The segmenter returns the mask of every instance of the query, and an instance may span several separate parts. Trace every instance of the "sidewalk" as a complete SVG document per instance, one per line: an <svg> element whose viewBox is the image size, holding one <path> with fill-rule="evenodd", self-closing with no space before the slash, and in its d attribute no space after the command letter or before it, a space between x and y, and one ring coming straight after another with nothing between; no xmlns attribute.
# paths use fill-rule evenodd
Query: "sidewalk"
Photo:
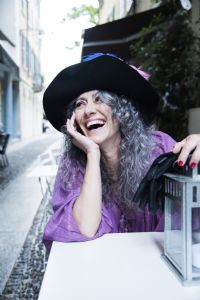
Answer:
<svg viewBox="0 0 200 300"><path fill-rule="evenodd" d="M18 176L22 174L36 159L38 155L42 153L46 149L57 140L62 140L62 135L56 131L50 133L44 134L39 137L32 139L28 139L24 141L21 141L9 144L7 154L9 162L9 167L5 168L4 169L0 168L0 191L5 188L8 184Z"/></svg>
<svg viewBox="0 0 200 300"><path fill-rule="evenodd" d="M9 146L8 156L10 167L0 171L0 191L1 195L0 200L0 278L0 294L1 294L11 272L17 257L23 245L34 218L36 212L42 200L42 196L40 186L37 178L28 178L27 175L37 162L37 156L45 151L48 147L58 143L62 143L61 134L54 133L39 137L40 138L24 142L19 142Z"/></svg>

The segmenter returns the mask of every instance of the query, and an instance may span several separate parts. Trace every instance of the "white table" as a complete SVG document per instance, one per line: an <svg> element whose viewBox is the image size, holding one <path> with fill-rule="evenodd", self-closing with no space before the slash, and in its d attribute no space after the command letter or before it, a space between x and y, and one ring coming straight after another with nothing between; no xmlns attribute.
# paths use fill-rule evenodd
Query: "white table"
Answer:
<svg viewBox="0 0 200 300"><path fill-rule="evenodd" d="M163 233L121 233L116 234L108 234L98 239L87 242L64 243L54 242L52 247L38 300L124 300L200 300L200 286L190 287L183 287L179 280L175 276L161 258L161 254L163 250Z"/></svg>

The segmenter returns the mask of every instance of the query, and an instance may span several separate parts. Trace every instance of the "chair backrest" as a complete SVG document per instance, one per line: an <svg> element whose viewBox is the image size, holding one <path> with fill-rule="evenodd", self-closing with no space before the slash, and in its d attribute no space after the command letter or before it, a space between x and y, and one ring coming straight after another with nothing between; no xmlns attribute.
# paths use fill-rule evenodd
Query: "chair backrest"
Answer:
<svg viewBox="0 0 200 300"><path fill-rule="evenodd" d="M40 164L45 165L53 165L58 164L59 152L60 152L59 149L53 148L51 149L49 149L43 153L44 154L39 155L39 158Z"/></svg>
<svg viewBox="0 0 200 300"><path fill-rule="evenodd" d="M5 154L7 147L10 136L10 134L6 133L8 134L3 134L1 137L1 153L4 154Z"/></svg>

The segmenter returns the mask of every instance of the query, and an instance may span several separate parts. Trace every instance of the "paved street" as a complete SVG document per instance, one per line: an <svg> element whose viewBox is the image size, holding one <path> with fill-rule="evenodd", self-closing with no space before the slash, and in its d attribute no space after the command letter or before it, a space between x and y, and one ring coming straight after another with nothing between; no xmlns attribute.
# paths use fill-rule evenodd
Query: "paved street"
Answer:
<svg viewBox="0 0 200 300"><path fill-rule="evenodd" d="M44 134L40 137L35 139L29 140L22 142L11 143L8 147L8 152L7 154L9 162L10 167L4 169L0 168L0 191L4 189L11 182L24 172L34 161L37 157L41 153L60 138L59 133L53 132L51 133Z"/></svg>
<svg viewBox="0 0 200 300"><path fill-rule="evenodd" d="M37 178L29 178L27 175L30 170L38 163L37 158L38 156L51 146L55 144L59 147L62 142L62 136L58 133L53 132L51 133L43 134L42 136L36 139L23 142L17 142L9 145L7 154L9 162L9 167L0 170L0 271L0 295L11 272L17 257L22 247L33 221L33 219L40 204L42 199L41 189Z"/></svg>

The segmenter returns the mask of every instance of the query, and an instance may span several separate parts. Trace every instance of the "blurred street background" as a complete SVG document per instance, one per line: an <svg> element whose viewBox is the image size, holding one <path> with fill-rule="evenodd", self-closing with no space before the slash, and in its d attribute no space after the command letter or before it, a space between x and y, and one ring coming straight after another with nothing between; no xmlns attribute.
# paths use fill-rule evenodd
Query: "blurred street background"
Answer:
<svg viewBox="0 0 200 300"><path fill-rule="evenodd" d="M51 176L50 187L46 184L42 191L39 174L31 176L37 168L43 165L42 155L56 149L56 157L52 163L57 165L63 149L63 136L53 129L43 112L42 99L45 89L60 70L70 65L80 62L84 56L96 52L113 53L133 65L139 66L150 74L150 81L158 92L161 100L156 122L160 129L178 140L192 133L200 133L200 35L200 0L75 0L71 1L61 0L54 1L44 0L0 0L0 299L37 299L48 257L42 242L43 229L51 212L50 201L55 175Z"/></svg>
<svg viewBox="0 0 200 300"><path fill-rule="evenodd" d="M43 196L41 190L37 177L28 178L30 171L38 164L37 157L46 149L50 146L60 143L57 147L61 146L61 136L55 132L50 133L28 141L22 141L17 143L11 144L7 154L9 158L9 165L5 168L0 169L0 191L1 195L0 208L0 237L1 241L0 246L0 292L2 292L22 247L28 232L31 227L34 217L39 206Z"/></svg>

